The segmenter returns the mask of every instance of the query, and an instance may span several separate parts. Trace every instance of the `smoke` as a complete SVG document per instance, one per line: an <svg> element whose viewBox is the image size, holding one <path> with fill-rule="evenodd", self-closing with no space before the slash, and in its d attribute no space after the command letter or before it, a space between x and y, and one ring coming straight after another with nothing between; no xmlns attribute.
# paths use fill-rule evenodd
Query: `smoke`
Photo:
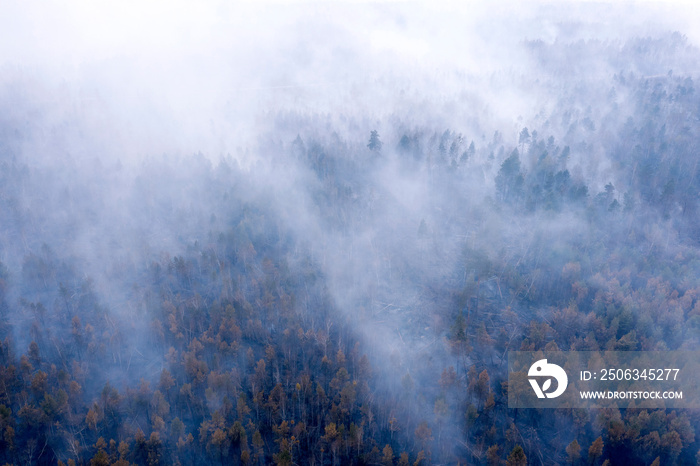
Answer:
<svg viewBox="0 0 700 466"><path fill-rule="evenodd" d="M137 2L73 4L29 2L3 5L0 48L0 130L4 168L13 180L5 185L5 203L0 261L32 278L36 262L54 262L90 276L72 278L72 287L87 289L125 329L123 339L141 355L142 368L132 379L155 374L165 365L161 350L150 345L151 328L138 303L148 300L147 268L167 255L184 255L196 245L216 243L207 236L226 229L231 204L254 204L275 215L277 234L290 236L299 254L290 254L291 266L301 268L307 254L322 273L333 311L324 324L350 328L370 356L387 399L405 389L400 380L407 374L415 381L416 402L405 408L415 419L434 418L435 381L445 367L456 365L462 378L473 361L456 357L447 343L457 312L476 312L487 303L516 311L518 325L527 321L518 304L541 292L571 258L570 248L591 238L584 207L574 206L568 213L539 211L531 216L509 211L496 201L498 171L513 150L518 149L523 172L533 172L546 151L553 167L596 195L612 182L620 199L632 182L618 176L620 165L611 155L611 141L635 112L634 99L619 83L620 73L648 76L695 73L698 16L690 3L635 4L510 2L427 5L423 3L233 3ZM525 261L542 271L537 280L509 291L503 286ZM450 418L443 435L460 438L461 420ZM373 129L384 143L380 153L367 148ZM650 63L638 57L655 46L662 61ZM315 314L314 303L300 299L298 312ZM469 317L496 327L498 316ZM25 298L48 301L58 298L48 292ZM520 140L525 126L539 136ZM18 332L19 347L32 340ZM648 231L649 236L662 237L668 232ZM65 283L52 276L54 290ZM666 31L686 33L687 41Z"/></svg>

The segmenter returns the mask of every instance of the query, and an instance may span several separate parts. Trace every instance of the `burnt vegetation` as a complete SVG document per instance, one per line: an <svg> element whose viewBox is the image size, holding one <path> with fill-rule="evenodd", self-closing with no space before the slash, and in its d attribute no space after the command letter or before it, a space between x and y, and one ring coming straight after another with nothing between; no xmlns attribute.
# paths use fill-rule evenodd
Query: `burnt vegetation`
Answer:
<svg viewBox="0 0 700 466"><path fill-rule="evenodd" d="M379 128L354 119L362 134L313 128L314 115L282 115L252 151L275 156L243 169L232 156L213 163L203 155L150 159L135 167L67 159L49 169L36 162L21 141L41 136L16 107L0 124L0 462L35 464L495 464L695 464L699 457L698 412L678 410L510 410L507 406L507 352L511 350L698 350L700 330L700 180L697 154L700 137L700 96L693 74L668 70L668 64L700 55L678 34L620 45L597 43L526 43L533 59L562 94L557 106L525 124L486 135L467 127L435 128L398 115ZM562 68L570 54L612 65L616 71L581 83Z"/></svg>

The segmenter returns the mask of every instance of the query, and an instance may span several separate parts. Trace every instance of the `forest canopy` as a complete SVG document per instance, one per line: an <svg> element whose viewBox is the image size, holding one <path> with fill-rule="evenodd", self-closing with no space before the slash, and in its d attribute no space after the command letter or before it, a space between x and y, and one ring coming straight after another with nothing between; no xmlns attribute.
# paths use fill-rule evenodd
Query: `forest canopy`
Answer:
<svg viewBox="0 0 700 466"><path fill-rule="evenodd" d="M430 46L420 60L441 64L436 71L410 55L422 51L417 18L460 20L395 6L369 14L376 21L392 18L393 29L374 29L374 43L365 56L350 27L341 28L324 43L309 45L328 28L320 11L288 21L290 12L280 5L268 19L291 33L283 52L269 52L277 42L258 42L262 58L279 58L278 68L240 51L240 72L228 61L211 69L217 55L203 55L201 73L144 85L148 67L124 54L95 64L60 82L16 66L0 72L0 462L39 464L622 464L694 464L700 460L699 413L680 409L508 409L507 355L508 351L630 351L697 350L700 342L700 186L697 145L700 135L700 93L694 91L700 49L683 33L622 28L623 37L602 37L595 23L555 22L538 9L530 27L546 24L557 30L554 39L511 32L519 55L516 63L496 55L478 71L472 61L445 68L452 55ZM188 84L217 82L213 90L176 97ZM393 40L400 33L416 40L410 52ZM262 87L240 84L263 68ZM164 59L145 62L157 67L179 66ZM134 82L120 82L135 65ZM204 41L195 27L191 40ZM191 20L201 26L200 10ZM512 23L494 22L496 30Z"/></svg>

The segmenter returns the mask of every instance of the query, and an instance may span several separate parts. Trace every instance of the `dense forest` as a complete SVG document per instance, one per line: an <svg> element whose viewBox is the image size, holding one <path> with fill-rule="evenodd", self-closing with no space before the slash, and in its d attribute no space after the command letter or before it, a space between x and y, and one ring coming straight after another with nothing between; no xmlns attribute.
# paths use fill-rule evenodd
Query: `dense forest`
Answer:
<svg viewBox="0 0 700 466"><path fill-rule="evenodd" d="M95 142L75 94L72 109L58 112L37 96L57 92L13 71L0 92L0 463L123 465L190 464L490 464L700 464L699 411L673 409L508 409L507 352L546 350L699 350L700 346L700 94L694 88L700 51L681 33L618 40L521 41L522 58L535 74L506 69L481 78L436 75L468 89L439 104L425 104L415 87L397 81L406 102L368 115L346 109L333 114L288 106L266 113L252 144L228 153L147 153L134 162ZM476 98L475 82L524 94L535 103L529 114L504 115ZM454 106L466 119L446 119L442 112Z"/></svg>

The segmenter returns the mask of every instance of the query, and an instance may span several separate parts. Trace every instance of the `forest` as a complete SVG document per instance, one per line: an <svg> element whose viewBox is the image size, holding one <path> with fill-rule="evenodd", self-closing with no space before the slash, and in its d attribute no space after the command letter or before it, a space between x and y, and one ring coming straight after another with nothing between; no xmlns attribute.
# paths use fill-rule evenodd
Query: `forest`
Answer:
<svg viewBox="0 0 700 466"><path fill-rule="evenodd" d="M22 71L5 68L0 88L0 464L118 465L197 464L423 465L434 464L532 465L700 464L699 411L675 409L508 409L508 351L692 351L700 349L700 94L694 90L700 49L680 32L612 39L524 39L519 44L523 69L510 68L478 77L455 73L425 78L458 90L439 98L408 80L377 81L375 94L397 85L402 96L377 114L347 107L330 112L291 104L264 111L247 143L224 153L211 148L156 151L145 145L138 159L127 158L122 139L142 137L142 120L125 129L96 126L119 111L110 99L80 87L46 84ZM524 99L515 103L490 101L504 87Z"/></svg>

